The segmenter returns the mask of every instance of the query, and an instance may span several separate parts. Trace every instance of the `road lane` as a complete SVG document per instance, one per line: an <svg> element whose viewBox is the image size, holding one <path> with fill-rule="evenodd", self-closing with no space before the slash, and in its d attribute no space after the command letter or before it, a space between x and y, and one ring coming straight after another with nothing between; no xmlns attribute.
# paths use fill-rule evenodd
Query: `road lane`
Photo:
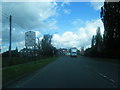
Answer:
<svg viewBox="0 0 120 90"><path fill-rule="evenodd" d="M93 58L83 57L72 58L70 57L65 56L61 57L57 60L54 62L49 64L43 68L39 70L25 78L24 78L13 84L7 87L11 88L15 87L16 88L116 88L117 86L117 84L112 82L109 80L110 78L111 79L117 82L118 76L118 66L119 65L115 64L93 60ZM105 77L103 76L107 76L107 78ZM109 79L108 78L109 76Z"/></svg>
<svg viewBox="0 0 120 90"><path fill-rule="evenodd" d="M105 59L101 59L101 61L100 60L98 61L94 60L98 58L83 57L87 59L84 60L86 66L90 69L98 73L100 73L104 75L105 76L110 77L108 78L115 80L113 81L118 82L118 74L119 68L119 64L117 64L109 62L103 62L102 60L103 60Z"/></svg>

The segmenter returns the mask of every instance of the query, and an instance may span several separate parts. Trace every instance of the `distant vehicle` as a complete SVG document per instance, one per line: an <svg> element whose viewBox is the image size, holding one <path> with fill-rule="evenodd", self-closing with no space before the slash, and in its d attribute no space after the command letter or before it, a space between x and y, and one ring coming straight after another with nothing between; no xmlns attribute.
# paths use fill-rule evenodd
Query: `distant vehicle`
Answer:
<svg viewBox="0 0 120 90"><path fill-rule="evenodd" d="M70 56L73 57L77 57L77 48L71 48L70 51Z"/></svg>

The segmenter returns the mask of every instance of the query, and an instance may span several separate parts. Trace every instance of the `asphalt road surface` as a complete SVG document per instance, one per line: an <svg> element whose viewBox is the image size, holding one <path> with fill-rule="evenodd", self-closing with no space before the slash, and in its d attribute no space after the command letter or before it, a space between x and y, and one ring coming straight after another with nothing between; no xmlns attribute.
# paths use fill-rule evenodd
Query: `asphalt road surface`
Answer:
<svg viewBox="0 0 120 90"><path fill-rule="evenodd" d="M57 60L49 64L41 69L22 79L7 87L10 88L118 88L118 66L120 65L113 63L103 62L99 60L94 60L98 58L92 58L80 56L76 58L72 58L68 56L64 56L57 59Z"/></svg>

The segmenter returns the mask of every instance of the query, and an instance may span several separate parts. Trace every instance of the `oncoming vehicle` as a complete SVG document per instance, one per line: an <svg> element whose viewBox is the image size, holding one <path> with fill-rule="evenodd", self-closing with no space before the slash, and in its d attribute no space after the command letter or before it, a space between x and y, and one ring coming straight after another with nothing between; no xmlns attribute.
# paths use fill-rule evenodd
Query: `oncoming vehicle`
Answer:
<svg viewBox="0 0 120 90"><path fill-rule="evenodd" d="M75 48L71 48L70 51L70 56L73 57L77 57L77 48L73 47Z"/></svg>

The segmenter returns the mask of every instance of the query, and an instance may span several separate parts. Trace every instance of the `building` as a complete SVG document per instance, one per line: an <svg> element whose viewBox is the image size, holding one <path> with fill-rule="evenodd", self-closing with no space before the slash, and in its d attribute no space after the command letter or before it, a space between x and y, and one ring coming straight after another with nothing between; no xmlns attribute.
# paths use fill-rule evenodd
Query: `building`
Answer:
<svg viewBox="0 0 120 90"><path fill-rule="evenodd" d="M84 47L82 47L81 50L81 55L84 55Z"/></svg>
<svg viewBox="0 0 120 90"><path fill-rule="evenodd" d="M38 49L34 48L30 49L31 48L24 48L19 51L22 57L23 56L38 56Z"/></svg>

